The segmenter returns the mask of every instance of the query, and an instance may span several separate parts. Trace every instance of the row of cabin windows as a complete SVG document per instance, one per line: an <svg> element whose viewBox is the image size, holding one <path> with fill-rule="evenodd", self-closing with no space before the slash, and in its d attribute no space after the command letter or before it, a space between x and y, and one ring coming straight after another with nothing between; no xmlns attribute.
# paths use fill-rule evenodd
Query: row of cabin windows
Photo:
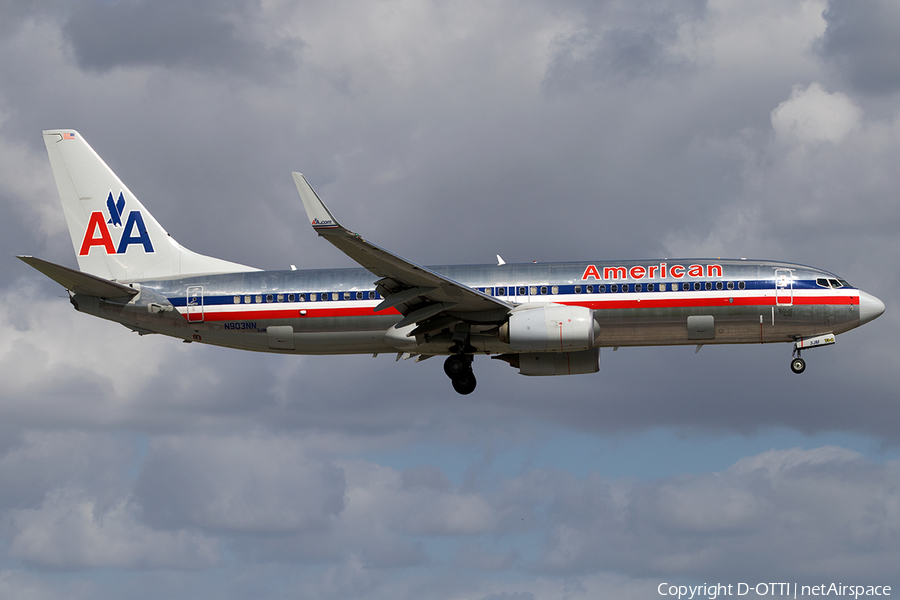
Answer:
<svg viewBox="0 0 900 600"><path fill-rule="evenodd" d="M359 291L353 292L344 292L300 293L278 294L234 296L234 303L237 304L243 303L248 304L252 303L293 302L317 301L356 300L360 300L367 299L372 300L376 298L376 293L372 291L365 292Z"/></svg>
<svg viewBox="0 0 900 600"><path fill-rule="evenodd" d="M731 281L725 282L717 282L695 282L671 283L625 284L575 285L573 289L575 294L588 293L611 293L632 291L637 292L648 291L648 292L669 290L674 291L681 289L685 291L694 290L732 290L736 288L742 290L746 288L745 281L735 282ZM559 294L559 286L523 286L509 290L520 296L531 295L554 295ZM507 288L498 286L496 296L507 296ZM484 293L491 295L491 288L483 288Z"/></svg>
<svg viewBox="0 0 900 600"><path fill-rule="evenodd" d="M575 294L632 292L679 290L688 291L715 290L744 290L746 286L745 282L722 281L708 282L655 283L575 285L573 289ZM246 303L299 302L376 299L375 291L342 292L300 293L234 296L234 304ZM519 286L521 287L508 289L519 296L536 295L559 294L559 286ZM496 296L507 296L507 287L497 287ZM492 295L492 288L482 288L485 294ZM816 282L822 285L821 281L826 283L830 281L821 279ZM836 287L841 287L839 283Z"/></svg>

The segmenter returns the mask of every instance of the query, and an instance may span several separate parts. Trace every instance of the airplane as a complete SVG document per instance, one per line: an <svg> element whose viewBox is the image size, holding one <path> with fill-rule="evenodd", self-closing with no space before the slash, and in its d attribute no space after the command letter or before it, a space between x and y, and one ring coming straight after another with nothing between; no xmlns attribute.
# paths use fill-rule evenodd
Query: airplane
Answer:
<svg viewBox="0 0 900 600"><path fill-rule="evenodd" d="M668 259L507 264L498 256L497 264L421 266L378 246L340 224L300 172L292 175L312 229L359 264L361 268L269 271L198 254L175 241L76 130L61 129L42 132L77 259L78 270L30 256L17 257L66 288L75 310L120 323L141 335L156 333L195 342L253 351L312 355L397 353L397 359L445 356L444 370L456 392L470 395L476 386L472 360L479 353L504 361L526 376L551 376L598 373L600 347L696 345L791 342L791 371L800 374L806 367L801 351L835 344L835 336L875 319L885 311L883 302L830 272L798 264L740 259Z"/></svg>

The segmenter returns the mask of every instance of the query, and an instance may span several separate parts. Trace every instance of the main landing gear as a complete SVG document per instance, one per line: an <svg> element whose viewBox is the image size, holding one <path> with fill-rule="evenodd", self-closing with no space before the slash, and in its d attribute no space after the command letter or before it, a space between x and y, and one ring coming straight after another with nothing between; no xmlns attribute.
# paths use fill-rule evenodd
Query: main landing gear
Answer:
<svg viewBox="0 0 900 600"><path fill-rule="evenodd" d="M458 393L464 395L472 393L475 389L477 383L472 369L473 357L462 353L458 353L448 357L445 361L444 366L444 371L451 380L454 390Z"/></svg>

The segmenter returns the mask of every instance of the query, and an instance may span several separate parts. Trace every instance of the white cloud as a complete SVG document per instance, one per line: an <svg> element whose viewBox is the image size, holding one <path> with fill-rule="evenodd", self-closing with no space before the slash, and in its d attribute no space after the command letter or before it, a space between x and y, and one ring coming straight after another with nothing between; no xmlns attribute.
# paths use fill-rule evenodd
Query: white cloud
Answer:
<svg viewBox="0 0 900 600"><path fill-rule="evenodd" d="M863 578L877 572L900 553L900 463L872 464L856 453L841 448L829 447L807 450L795 449L772 451L742 459L721 473L678 476L650 483L606 482L591 477L581 482L565 478L558 480L552 531L540 565L553 572L591 572L603 568L619 568L636 574L647 568L661 575L690 574L699 577L747 575L764 571L773 577L795 574L810 576L834 574L835 565L867 547L870 561L847 561L838 572L843 577ZM616 487L627 501L623 504L612 501Z"/></svg>
<svg viewBox="0 0 900 600"><path fill-rule="evenodd" d="M806 87L795 86L789 98L773 110L771 116L772 126L778 138L786 142L804 144L824 142L839 143L852 133L860 128L863 115L861 109L845 94L838 92L830 93L824 90L820 84L816 82Z"/></svg>
<svg viewBox="0 0 900 600"><path fill-rule="evenodd" d="M29 411L35 407L26 404L37 398L55 403L54 396L66 396L66 390L93 390L58 406L68 413L74 406L90 412L82 417L88 419L115 420L135 397L134 391L142 389L159 374L161 367L183 350L172 340L152 336L140 339L124 327L75 312L67 300L65 290L55 284L45 284L57 293L47 298L36 285L23 283L0 292L0 326L6 331L0 340L0 374L4 381L4 402L0 409ZM22 271L18 275L30 274L30 268L19 262ZM36 272L33 277L44 277Z"/></svg>
<svg viewBox="0 0 900 600"><path fill-rule="evenodd" d="M443 535L476 535L496 530L499 525L499 514L481 494L424 486L404 487L402 473L390 468L363 461L353 461L344 465L348 483L347 492L347 506L343 519L343 525L349 531L356 529L385 528L395 532L420 536Z"/></svg>
<svg viewBox="0 0 900 600"><path fill-rule="evenodd" d="M215 543L198 533L185 530L173 531L155 531L139 522L139 510L126 499L121 499L108 506L101 506L82 490L68 488L51 491L38 509L12 510L11 517L13 531L10 552L12 556L41 566L66 569L100 567L193 569L208 567L217 563L219 558Z"/></svg>

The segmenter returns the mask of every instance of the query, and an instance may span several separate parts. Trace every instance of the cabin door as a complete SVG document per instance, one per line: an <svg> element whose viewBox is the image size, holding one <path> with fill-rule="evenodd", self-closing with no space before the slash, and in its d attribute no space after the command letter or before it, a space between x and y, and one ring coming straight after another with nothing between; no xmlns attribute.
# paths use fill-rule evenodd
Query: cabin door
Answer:
<svg viewBox="0 0 900 600"><path fill-rule="evenodd" d="M788 269L775 269L775 304L779 306L791 306L793 303L793 281L792 270Z"/></svg>
<svg viewBox="0 0 900 600"><path fill-rule="evenodd" d="M186 307L187 305L187 320L192 323L197 322L201 322L204 320L203 305L203 290L202 286L190 286L187 290Z"/></svg>

